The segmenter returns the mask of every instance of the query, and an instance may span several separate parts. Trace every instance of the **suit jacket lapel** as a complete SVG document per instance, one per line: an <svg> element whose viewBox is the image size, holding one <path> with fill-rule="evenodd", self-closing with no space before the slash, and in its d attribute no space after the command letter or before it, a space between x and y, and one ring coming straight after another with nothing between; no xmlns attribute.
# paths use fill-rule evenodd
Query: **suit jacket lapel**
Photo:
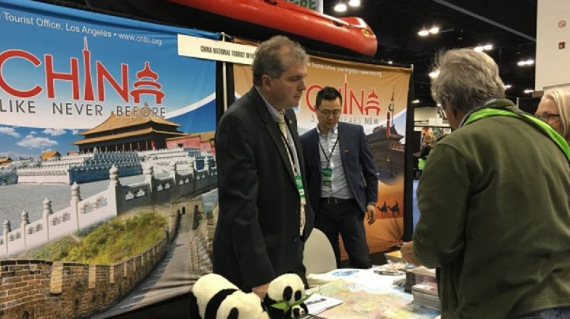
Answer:
<svg viewBox="0 0 570 319"><path fill-rule="evenodd" d="M319 173L320 172L321 166L321 151L320 140L319 135L320 137L320 132L318 128L315 128L314 131L311 136L312 141L311 141L310 145L314 145L315 146L310 148L310 152L313 152L307 157L313 159L315 167L319 169Z"/></svg>
<svg viewBox="0 0 570 319"><path fill-rule="evenodd" d="M344 168L345 156L347 155L345 152L346 137L347 135L345 132L345 127L342 122L338 122L338 127L339 145L338 145L341 159Z"/></svg>
<svg viewBox="0 0 570 319"><path fill-rule="evenodd" d="M261 120L265 123L265 127L280 155L280 157L284 164L287 168L290 176L294 183L294 177L290 161L287 152L286 147L281 137L278 125L273 118L267 109L266 105L263 99L258 92L255 87L250 90L249 94L251 94L252 98L255 102L256 107Z"/></svg>

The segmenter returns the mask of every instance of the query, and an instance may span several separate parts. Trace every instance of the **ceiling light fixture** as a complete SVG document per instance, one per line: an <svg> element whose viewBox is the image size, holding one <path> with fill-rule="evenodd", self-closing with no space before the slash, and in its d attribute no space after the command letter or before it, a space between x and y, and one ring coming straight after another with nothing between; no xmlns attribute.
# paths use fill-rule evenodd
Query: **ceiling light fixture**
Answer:
<svg viewBox="0 0 570 319"><path fill-rule="evenodd" d="M429 31L426 29L424 28L418 32L418 35L422 37L425 37L429 35Z"/></svg>
<svg viewBox="0 0 570 319"><path fill-rule="evenodd" d="M428 74L430 78L437 78L439 74L439 70L435 70L437 71L433 71Z"/></svg>
<svg viewBox="0 0 570 319"><path fill-rule="evenodd" d="M413 104L419 104L420 102L420 100L419 99L415 99L410 102Z"/></svg>
<svg viewBox="0 0 570 319"><path fill-rule="evenodd" d="M511 84L506 84L505 87L505 89L509 89L513 87L512 86Z"/></svg>
<svg viewBox="0 0 570 319"><path fill-rule="evenodd" d="M341 1L336 4L334 8L334 11L339 12L343 12L347 11L347 5L345 3Z"/></svg>
<svg viewBox="0 0 570 319"><path fill-rule="evenodd" d="M517 63L518 66L527 66L534 65L534 60L532 59L528 59L526 60L522 60Z"/></svg>
<svg viewBox="0 0 570 319"><path fill-rule="evenodd" d="M532 89L525 89L524 92L526 94L532 93L535 91Z"/></svg>
<svg viewBox="0 0 570 319"><path fill-rule="evenodd" d="M348 5L352 7L360 7L361 3L361 1L359 0L349 0Z"/></svg>
<svg viewBox="0 0 570 319"><path fill-rule="evenodd" d="M438 34L440 32L440 28L439 27L435 25L428 29L424 27L418 32L418 35L422 37L425 37L431 34L432 35ZM449 29L448 31L450 31Z"/></svg>
<svg viewBox="0 0 570 319"><path fill-rule="evenodd" d="M474 50L478 52L489 51L493 49L493 45L491 44L487 44L485 45L480 45L475 47Z"/></svg>
<svg viewBox="0 0 570 319"><path fill-rule="evenodd" d="M429 29L429 33L432 34L438 34L440 29L438 28L440 27L435 26L431 26L433 27Z"/></svg>

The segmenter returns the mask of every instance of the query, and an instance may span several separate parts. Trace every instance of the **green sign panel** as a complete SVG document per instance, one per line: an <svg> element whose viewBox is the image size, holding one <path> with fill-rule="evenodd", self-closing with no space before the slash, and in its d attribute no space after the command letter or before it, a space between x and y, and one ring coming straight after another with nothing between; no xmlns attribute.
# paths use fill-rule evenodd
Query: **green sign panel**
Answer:
<svg viewBox="0 0 570 319"><path fill-rule="evenodd" d="M316 11L322 12L322 0L287 0L287 1Z"/></svg>

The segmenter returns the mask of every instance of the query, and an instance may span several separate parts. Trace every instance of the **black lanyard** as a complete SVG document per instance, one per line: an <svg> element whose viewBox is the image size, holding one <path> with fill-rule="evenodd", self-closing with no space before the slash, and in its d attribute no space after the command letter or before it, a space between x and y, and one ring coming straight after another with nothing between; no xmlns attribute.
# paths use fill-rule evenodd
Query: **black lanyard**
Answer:
<svg viewBox="0 0 570 319"><path fill-rule="evenodd" d="M337 138L329 155L327 157L327 155L319 139L319 145L322 152L327 162L327 168L330 168L330 164L332 156L333 153L335 149L339 139L338 135L337 133ZM327 139L327 145L328 143L328 137Z"/></svg>

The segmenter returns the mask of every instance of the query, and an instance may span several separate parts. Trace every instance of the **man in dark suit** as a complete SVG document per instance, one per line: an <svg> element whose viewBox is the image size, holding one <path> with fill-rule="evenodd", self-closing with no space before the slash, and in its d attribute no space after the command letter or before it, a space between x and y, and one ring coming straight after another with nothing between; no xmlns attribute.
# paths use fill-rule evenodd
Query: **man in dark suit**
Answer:
<svg viewBox="0 0 570 319"><path fill-rule="evenodd" d="M306 177L309 185L309 198L316 217L315 222L315 227L323 231L331 243L337 260L337 266L340 266L340 251L338 237L340 232L352 268L370 268L371 264L364 226L364 214L368 215L368 224L375 223L375 205L377 201L378 187L378 182L371 152L363 130L363 126L339 122L342 111L342 97L337 89L330 87L326 87L317 93L316 103L317 127L301 136L307 171Z"/></svg>
<svg viewBox="0 0 570 319"><path fill-rule="evenodd" d="M281 274L295 272L306 282L303 254L304 244L312 229L314 216L305 196L304 167L302 149L297 131L297 121L292 107L297 106L306 88L304 80L307 74L308 56L299 44L281 36L276 36L260 44L256 51L252 67L254 87L231 106L223 115L218 126L215 139L218 171L219 217L213 244L213 271L222 275L245 291L253 291L262 298L266 295L268 283ZM278 122L280 112L283 117L281 132Z"/></svg>

